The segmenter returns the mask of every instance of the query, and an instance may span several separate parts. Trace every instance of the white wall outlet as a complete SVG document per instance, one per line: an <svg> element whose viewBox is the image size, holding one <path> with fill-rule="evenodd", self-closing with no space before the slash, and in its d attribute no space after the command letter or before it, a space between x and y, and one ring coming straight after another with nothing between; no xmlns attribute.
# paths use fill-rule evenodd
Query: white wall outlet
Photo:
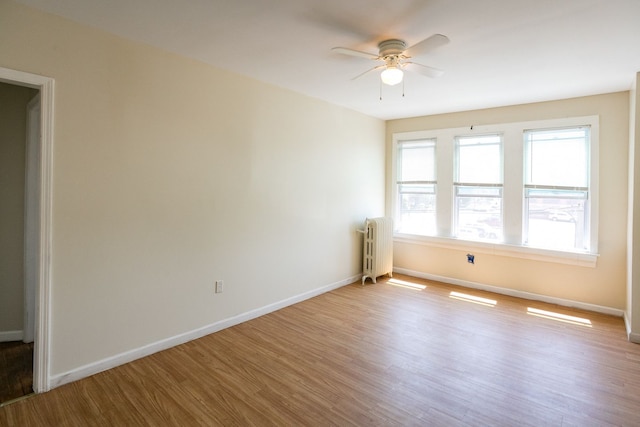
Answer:
<svg viewBox="0 0 640 427"><path fill-rule="evenodd" d="M223 281L221 280L217 280L215 283L215 293L222 293L223 291Z"/></svg>

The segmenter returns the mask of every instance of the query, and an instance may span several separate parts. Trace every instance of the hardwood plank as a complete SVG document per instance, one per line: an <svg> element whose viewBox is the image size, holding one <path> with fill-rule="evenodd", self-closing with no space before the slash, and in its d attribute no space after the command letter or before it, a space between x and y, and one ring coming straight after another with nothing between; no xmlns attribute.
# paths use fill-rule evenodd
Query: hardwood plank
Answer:
<svg viewBox="0 0 640 427"><path fill-rule="evenodd" d="M451 426L506 425L531 426L640 425L640 346L627 342L622 319L609 316L401 276L364 286L356 283L222 331L13 404L0 408L0 425L243 425L442 425ZM527 314L529 308L585 319L591 324L571 323ZM470 299L453 299L452 292L493 300L496 304L480 305ZM399 280L426 287L421 290L391 285Z"/></svg>
<svg viewBox="0 0 640 427"><path fill-rule="evenodd" d="M32 386L33 374L33 343L25 343L21 342L4 342L0 343L0 403L5 402L28 395L33 392Z"/></svg>

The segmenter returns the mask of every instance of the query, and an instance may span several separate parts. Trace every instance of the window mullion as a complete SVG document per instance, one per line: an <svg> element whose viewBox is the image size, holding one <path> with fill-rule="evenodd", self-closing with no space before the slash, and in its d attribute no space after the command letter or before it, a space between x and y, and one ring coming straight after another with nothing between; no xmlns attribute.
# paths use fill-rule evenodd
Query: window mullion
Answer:
<svg viewBox="0 0 640 427"><path fill-rule="evenodd" d="M465 187L487 187L492 188L503 187L503 184L489 183L473 183L453 182L454 186Z"/></svg>

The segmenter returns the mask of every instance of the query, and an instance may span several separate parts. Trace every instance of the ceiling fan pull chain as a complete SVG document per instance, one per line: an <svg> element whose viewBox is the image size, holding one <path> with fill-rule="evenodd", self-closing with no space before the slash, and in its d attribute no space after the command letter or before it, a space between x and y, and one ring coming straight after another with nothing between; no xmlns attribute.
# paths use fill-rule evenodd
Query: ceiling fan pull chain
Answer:
<svg viewBox="0 0 640 427"><path fill-rule="evenodd" d="M382 87L383 85L381 80L380 79L379 86L379 99L381 102L383 98L382 97Z"/></svg>

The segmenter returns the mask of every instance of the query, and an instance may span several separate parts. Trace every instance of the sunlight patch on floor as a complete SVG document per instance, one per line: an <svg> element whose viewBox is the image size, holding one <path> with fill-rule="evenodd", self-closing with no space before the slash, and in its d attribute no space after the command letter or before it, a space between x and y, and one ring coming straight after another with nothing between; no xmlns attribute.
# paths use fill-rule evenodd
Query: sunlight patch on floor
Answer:
<svg viewBox="0 0 640 427"><path fill-rule="evenodd" d="M450 298L487 306L494 307L498 301L490 299L471 295L453 291L450 294Z"/></svg>
<svg viewBox="0 0 640 427"><path fill-rule="evenodd" d="M539 317L562 322L567 323L588 327L592 327L591 321L589 319L572 316L554 312L537 309L529 307L527 310L527 314Z"/></svg>
<svg viewBox="0 0 640 427"><path fill-rule="evenodd" d="M387 284L398 287L401 287L420 291L425 289L426 285L419 284L402 280L392 278L387 281Z"/></svg>

